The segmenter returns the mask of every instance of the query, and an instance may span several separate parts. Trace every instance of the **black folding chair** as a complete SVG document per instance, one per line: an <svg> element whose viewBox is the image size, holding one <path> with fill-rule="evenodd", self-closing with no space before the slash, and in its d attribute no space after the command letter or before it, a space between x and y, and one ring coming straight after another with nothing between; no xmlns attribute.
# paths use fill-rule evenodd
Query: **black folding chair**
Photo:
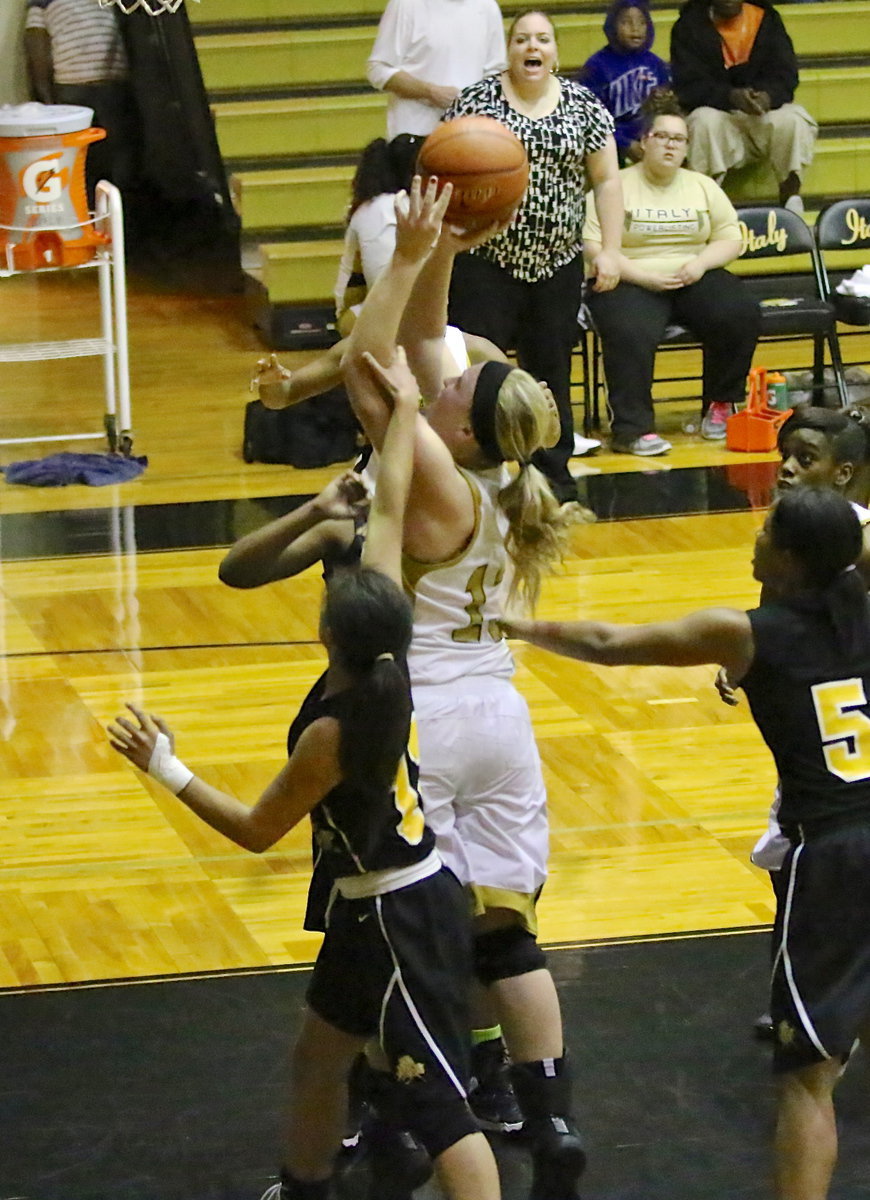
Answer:
<svg viewBox="0 0 870 1200"><path fill-rule="evenodd" d="M837 322L857 329L870 326L870 296L856 296L837 291L838 284L870 260L870 198L851 198L833 202L823 208L817 218L814 233L825 297L833 304Z"/></svg>

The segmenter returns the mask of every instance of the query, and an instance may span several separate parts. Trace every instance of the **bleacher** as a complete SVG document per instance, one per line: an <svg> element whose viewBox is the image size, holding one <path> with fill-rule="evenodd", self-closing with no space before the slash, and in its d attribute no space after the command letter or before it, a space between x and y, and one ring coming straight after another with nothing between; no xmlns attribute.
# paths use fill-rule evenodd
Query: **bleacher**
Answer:
<svg viewBox="0 0 870 1200"><path fill-rule="evenodd" d="M371 90L365 79L365 66L385 0L318 0L316 18L310 0L205 0L187 7L235 203L242 221L244 260L253 293L259 296L260 323L278 346L282 340L282 314L290 316L295 308L329 304L340 253L343 221L359 149L384 131L385 97ZM810 216L827 199L870 193L870 0L835 0L831 2L779 5L799 56L802 78L797 98L820 122L820 138L802 188ZM557 22L562 70L572 71L603 44L604 0L553 0L545 6ZM735 203L774 201L776 189L771 173L762 167L750 167L728 181ZM671 26L677 15L677 6L654 10L657 52L667 57ZM506 18L527 6L502 3Z"/></svg>

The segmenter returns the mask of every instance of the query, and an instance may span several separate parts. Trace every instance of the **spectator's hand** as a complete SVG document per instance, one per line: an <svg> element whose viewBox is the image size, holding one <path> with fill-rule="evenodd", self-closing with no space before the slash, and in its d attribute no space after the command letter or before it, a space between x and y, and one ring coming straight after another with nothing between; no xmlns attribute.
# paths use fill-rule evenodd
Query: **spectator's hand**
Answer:
<svg viewBox="0 0 870 1200"><path fill-rule="evenodd" d="M414 175L409 192L399 192L395 197L396 231L395 257L409 262L420 263L427 257L440 236L443 217L452 194L452 183L446 182L438 193L438 179L434 176L430 177L424 190L420 175Z"/></svg>
<svg viewBox="0 0 870 1200"><path fill-rule="evenodd" d="M363 353L363 357L372 376L396 407L407 406L418 409L421 401L420 387L408 364L404 348L400 345L395 348L394 358L386 368L373 356L368 352Z"/></svg>
<svg viewBox="0 0 870 1200"><path fill-rule="evenodd" d="M258 360L255 372L250 381L250 390L258 392L259 398L266 408L279 409L287 407L289 385L292 373L278 362L277 357L274 353Z"/></svg>
<svg viewBox="0 0 870 1200"><path fill-rule="evenodd" d="M680 280L683 286L686 286L697 282L702 278L705 273L705 267L701 264L696 256L683 265L676 273L676 277Z"/></svg>
<svg viewBox="0 0 870 1200"><path fill-rule="evenodd" d="M443 111L450 107L453 101L459 93L459 89L449 86L443 86L435 84L429 84L426 102L433 107Z"/></svg>
<svg viewBox="0 0 870 1200"><path fill-rule="evenodd" d="M722 666L717 673L715 680L715 686L720 698L722 702L729 706L737 706L739 703L739 699L734 688L731 686L726 669Z"/></svg>
<svg viewBox="0 0 870 1200"><path fill-rule="evenodd" d="M361 476L351 470L347 470L340 475L331 480L316 498L314 505L321 519L352 519L360 513L368 509L371 500L365 483Z"/></svg>
<svg viewBox="0 0 870 1200"><path fill-rule="evenodd" d="M750 96L757 107L759 114L763 115L771 110L771 97L766 91L753 89L749 89Z"/></svg>
<svg viewBox="0 0 870 1200"><path fill-rule="evenodd" d="M636 282L649 291L658 292L677 289L685 285L677 273L671 274L648 271Z"/></svg>
<svg viewBox="0 0 870 1200"><path fill-rule="evenodd" d="M729 102L732 108L750 115L761 115L762 111L754 98L751 89L743 88L736 88L731 90L729 97Z"/></svg>
<svg viewBox="0 0 870 1200"><path fill-rule="evenodd" d="M618 285L620 278L620 271L617 256L609 251L601 249L592 262L592 273L594 277L593 291L598 292L606 292L612 290Z"/></svg>

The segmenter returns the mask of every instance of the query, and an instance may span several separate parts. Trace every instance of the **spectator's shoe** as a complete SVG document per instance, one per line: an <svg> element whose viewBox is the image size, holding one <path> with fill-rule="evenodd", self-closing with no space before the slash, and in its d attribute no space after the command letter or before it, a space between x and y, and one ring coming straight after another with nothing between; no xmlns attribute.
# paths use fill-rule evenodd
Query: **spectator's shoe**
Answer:
<svg viewBox="0 0 870 1200"><path fill-rule="evenodd" d="M800 194L796 193L785 200L784 207L788 210L803 217L805 210L804 202Z"/></svg>
<svg viewBox="0 0 870 1200"><path fill-rule="evenodd" d="M732 405L727 402L717 402L713 401L701 421L701 434L704 439L713 441L724 440L726 436L726 426L727 420L732 414Z"/></svg>
<svg viewBox="0 0 870 1200"><path fill-rule="evenodd" d="M536 1121L532 1139L533 1176L530 1200L580 1200L577 1185L586 1165L586 1153L578 1131L571 1120L558 1116L551 1116L543 1124Z"/></svg>
<svg viewBox="0 0 870 1200"><path fill-rule="evenodd" d="M577 457L590 456L597 453L601 449L601 444L600 440L585 437L578 433L574 434L573 456Z"/></svg>
<svg viewBox="0 0 870 1200"><path fill-rule="evenodd" d="M765 1041L774 1041L774 1028L771 1016L769 1012L765 1012L756 1019L753 1024L753 1029L754 1035L757 1039Z"/></svg>
<svg viewBox="0 0 870 1200"><path fill-rule="evenodd" d="M671 444L654 432L650 432L630 442L613 439L611 443L611 450L616 453L629 454L642 457L653 457L668 453L672 449Z"/></svg>
<svg viewBox="0 0 870 1200"><path fill-rule="evenodd" d="M472 1079L468 1097L469 1106L482 1129L493 1132L514 1133L522 1129L523 1119L510 1078L507 1054L501 1037L473 1045L471 1052Z"/></svg>

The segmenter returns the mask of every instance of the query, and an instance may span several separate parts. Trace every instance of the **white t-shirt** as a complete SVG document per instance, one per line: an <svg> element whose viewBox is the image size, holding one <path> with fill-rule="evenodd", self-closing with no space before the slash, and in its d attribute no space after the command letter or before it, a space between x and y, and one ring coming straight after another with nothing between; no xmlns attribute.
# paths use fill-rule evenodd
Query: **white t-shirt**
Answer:
<svg viewBox="0 0 870 1200"><path fill-rule="evenodd" d="M672 273L698 254L711 241L729 240L740 241L741 237L736 211L722 189L710 177L682 168L678 170L672 182L665 187L654 184L646 178L640 163L619 171L625 210L622 238L622 253L628 259L641 262L652 271ZM583 231L584 241L602 242L594 195L590 192Z"/></svg>
<svg viewBox="0 0 870 1200"><path fill-rule="evenodd" d="M395 245L396 226L394 193L383 193L359 206L351 218L345 231L344 246L334 290L336 313L339 318L348 306L345 294L350 281L352 287L370 288L379 274L390 262Z"/></svg>
<svg viewBox="0 0 870 1200"><path fill-rule="evenodd" d="M50 37L54 82L63 85L102 83L127 78L127 59L121 32L114 8L101 8L95 0L28 0L25 28L44 28Z"/></svg>
<svg viewBox="0 0 870 1200"><path fill-rule="evenodd" d="M373 87L381 91L393 75L400 70L429 83L461 89L506 66L506 52L502 17L496 0L390 0L380 22L376 38L367 66L367 76ZM444 111L423 102L389 94L386 135L391 139L400 133L427 135L437 126Z"/></svg>

